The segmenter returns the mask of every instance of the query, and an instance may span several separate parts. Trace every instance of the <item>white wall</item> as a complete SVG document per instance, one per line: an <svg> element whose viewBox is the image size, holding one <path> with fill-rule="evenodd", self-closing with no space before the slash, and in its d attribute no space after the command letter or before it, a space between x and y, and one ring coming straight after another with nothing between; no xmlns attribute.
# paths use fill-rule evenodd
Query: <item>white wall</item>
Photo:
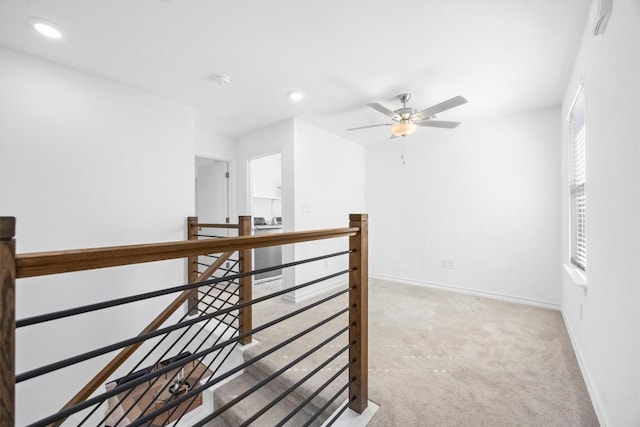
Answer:
<svg viewBox="0 0 640 427"><path fill-rule="evenodd" d="M590 23L586 29L564 98L562 116L566 117L573 98L583 77L586 106L587 248L586 297L563 267L562 288L562 311L602 426L640 426L640 275L638 267L640 256L640 170L639 166L640 152L640 53L640 3L632 0L613 1L613 10L604 35L592 37ZM563 127L562 162L562 263L569 266L568 130L565 122Z"/></svg>
<svg viewBox="0 0 640 427"><path fill-rule="evenodd" d="M0 48L0 203L0 215L17 216L17 253L37 251L180 240L185 238L185 218L193 213L194 139L194 113L191 108L51 63ZM17 284L17 318L153 289L185 283L184 261L180 260L114 269L19 280ZM62 321L17 331L17 372L88 350L99 344L137 334L167 301L163 302L137 303L135 312L124 320L120 309L109 309L93 315L83 315L81 321ZM60 408L108 359L103 357L83 364L78 368L85 378L60 371L44 381L32 381L17 385L17 425L23 425Z"/></svg>
<svg viewBox="0 0 640 427"><path fill-rule="evenodd" d="M195 129L195 145L196 153L204 157L213 158L223 160L233 159L237 154L237 142L236 140L221 133L210 129L199 127Z"/></svg>
<svg viewBox="0 0 640 427"><path fill-rule="evenodd" d="M365 213L365 182L364 147L351 141L328 132L296 118L294 132L295 154L295 226L297 230L307 230L345 227L349 225L349 213ZM348 257L343 256L296 267L296 285L348 268ZM296 245L295 259L299 260L348 249L348 238L319 241ZM303 299L315 290L346 280L348 276L341 276L295 292L293 296L295 300Z"/></svg>
<svg viewBox="0 0 640 427"><path fill-rule="evenodd" d="M325 131L298 119L290 119L254 132L240 139L238 150L240 179L244 181L240 186L241 199L245 200L244 209L248 210L249 191L247 166L250 159L282 151L282 189L283 231L293 231L348 226L348 213L364 212L364 147ZM284 270L283 276L286 286L298 285L311 278L317 278L334 271L342 266L343 260L333 259L321 263ZM298 245L288 245L283 248L283 262L303 259L309 256L345 249L346 239L339 241L323 241ZM298 291L290 296L296 301L306 297L313 288L306 291ZM335 280L323 285L334 284Z"/></svg>
<svg viewBox="0 0 640 427"><path fill-rule="evenodd" d="M557 185L559 178L559 107L480 122L466 122L454 130L422 128L404 141L406 165L400 159L403 141L397 139L367 148L366 164L367 210L370 216L370 273L423 284L442 286L549 306L557 306L560 301L560 275L556 268L559 251L559 192ZM444 268L450 260L454 268Z"/></svg>

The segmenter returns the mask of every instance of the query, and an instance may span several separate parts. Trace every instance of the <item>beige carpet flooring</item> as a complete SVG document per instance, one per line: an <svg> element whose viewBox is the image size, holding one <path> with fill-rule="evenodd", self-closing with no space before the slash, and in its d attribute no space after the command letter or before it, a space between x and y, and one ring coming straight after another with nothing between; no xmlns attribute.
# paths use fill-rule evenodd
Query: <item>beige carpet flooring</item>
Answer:
<svg viewBox="0 0 640 427"><path fill-rule="evenodd" d="M381 406L369 425L373 427L406 426L563 426L598 426L597 420L563 322L560 312L489 299L372 279L369 293L369 399ZM341 297L312 310L302 320L286 321L280 328L266 330L255 336L262 343L250 352L255 353L310 323L347 305L346 298ZM255 306L253 324L257 325L302 306L275 300ZM270 360L290 361L298 350L305 350L328 334L316 333L298 342L296 351L291 348L276 353ZM308 371L321 357L315 356L290 372L300 376ZM334 351L347 341L345 336L332 344L326 351ZM344 316L331 324L334 330L347 323ZM307 385L312 390L321 383L318 378ZM324 374L329 374L339 366L332 363ZM335 362L345 364L346 357Z"/></svg>

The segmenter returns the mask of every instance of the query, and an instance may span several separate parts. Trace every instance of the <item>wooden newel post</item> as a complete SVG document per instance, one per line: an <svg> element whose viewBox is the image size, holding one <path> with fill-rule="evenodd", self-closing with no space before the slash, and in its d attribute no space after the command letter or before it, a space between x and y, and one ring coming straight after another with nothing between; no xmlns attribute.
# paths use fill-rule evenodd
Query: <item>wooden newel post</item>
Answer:
<svg viewBox="0 0 640 427"><path fill-rule="evenodd" d="M240 321L239 330L239 335L251 331L252 327L252 306L248 306L240 309L239 316ZM248 275L240 278L240 301L243 302L252 300L252 284L253 280L252 276ZM252 249L239 251L240 261L240 273L249 272L253 270L252 253ZM251 216L239 216L239 236L251 236ZM240 340L242 345L246 345L252 342L252 336L248 335Z"/></svg>
<svg viewBox="0 0 640 427"><path fill-rule="evenodd" d="M187 240L198 240L198 217L187 217ZM188 283L192 283L196 281L198 277L198 256L188 257ZM188 311L190 315L198 315L198 303L199 299L198 294L198 288L194 288L190 293L188 300Z"/></svg>
<svg viewBox="0 0 640 427"><path fill-rule="evenodd" d="M15 249L15 217L0 217L0 343L0 426L14 426L15 413L15 286L16 272Z"/></svg>
<svg viewBox="0 0 640 427"><path fill-rule="evenodd" d="M349 342L353 344L349 351L349 360L353 362L349 369L349 378L354 380L349 389L349 398L353 400L348 407L358 413L362 413L367 407L368 403L368 214L351 214L349 226L359 228L359 233L349 238L349 248L351 252L349 256L349 266L351 270L349 274L349 303L352 308L349 313L349 321L352 326L349 332Z"/></svg>

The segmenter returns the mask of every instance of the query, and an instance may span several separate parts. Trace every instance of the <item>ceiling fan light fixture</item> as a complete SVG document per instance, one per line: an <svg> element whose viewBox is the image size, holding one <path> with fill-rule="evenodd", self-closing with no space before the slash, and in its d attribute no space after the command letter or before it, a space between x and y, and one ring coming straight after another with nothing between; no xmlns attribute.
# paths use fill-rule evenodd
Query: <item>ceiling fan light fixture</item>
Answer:
<svg viewBox="0 0 640 427"><path fill-rule="evenodd" d="M458 126L460 122L432 120L439 113L461 105L468 102L465 98L459 95L419 111L413 108L409 108L405 105L410 96L407 92L398 96L403 104L403 108L394 111L378 103L368 103L367 106L383 114L394 121L392 123L378 124L347 129L349 131L369 128L381 126L391 126L392 138L401 137L412 134L416 131L418 126L452 129Z"/></svg>
<svg viewBox="0 0 640 427"><path fill-rule="evenodd" d="M417 128L417 125L409 120L403 119L393 125L391 129L391 133L396 136L403 137L411 134L415 132Z"/></svg>

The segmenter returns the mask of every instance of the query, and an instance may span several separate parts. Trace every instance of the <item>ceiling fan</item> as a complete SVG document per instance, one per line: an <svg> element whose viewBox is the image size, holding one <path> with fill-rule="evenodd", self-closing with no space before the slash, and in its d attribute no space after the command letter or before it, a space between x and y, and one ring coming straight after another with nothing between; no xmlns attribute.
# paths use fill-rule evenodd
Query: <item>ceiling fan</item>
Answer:
<svg viewBox="0 0 640 427"><path fill-rule="evenodd" d="M369 103L368 106L384 114L392 119L392 123L379 124L347 129L347 131L363 129L382 126L392 126L391 131L391 138L403 137L415 132L418 126L445 128L456 128L461 122L434 120L436 114L445 111L468 102L463 96L456 96L440 103L419 111L415 109L405 107L411 96L409 93L403 93L397 96L402 103L403 107L394 111L391 110L378 103Z"/></svg>

